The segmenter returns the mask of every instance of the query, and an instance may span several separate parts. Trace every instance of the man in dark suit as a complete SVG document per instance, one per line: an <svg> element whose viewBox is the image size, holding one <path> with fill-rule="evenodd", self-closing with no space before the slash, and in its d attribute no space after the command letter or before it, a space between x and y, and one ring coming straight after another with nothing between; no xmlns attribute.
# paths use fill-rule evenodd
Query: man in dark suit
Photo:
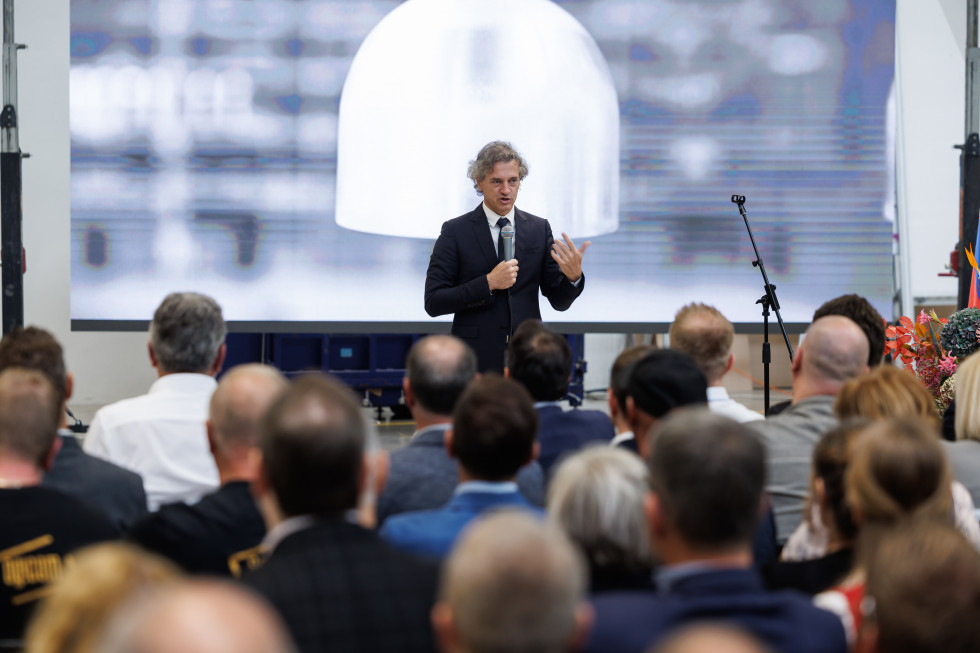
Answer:
<svg viewBox="0 0 980 653"><path fill-rule="evenodd" d="M221 487L191 506L180 501L168 504L137 522L129 532L128 539L179 564L187 573L240 577L243 571L257 567L260 560L260 543L266 532L265 524L252 496L250 485L257 477L260 457L258 438L260 421L271 404L287 388L287 381L279 371L268 365L250 364L236 367L224 374L211 398L206 426L209 445L218 470Z"/></svg>
<svg viewBox="0 0 980 653"><path fill-rule="evenodd" d="M44 475L41 485L71 495L105 514L121 533L148 511L142 478L136 473L85 453L73 433L66 428L67 402L72 394L74 382L73 375L66 370L62 348L52 334L34 325L9 332L0 342L0 371L12 367L21 367L42 372L54 386L60 400L59 426L58 430L60 446L52 467Z"/></svg>
<svg viewBox="0 0 980 653"><path fill-rule="evenodd" d="M387 481L378 501L377 521L380 525L390 516L406 512L439 508L449 501L459 481L457 465L447 451L446 434L451 425L453 411L466 386L477 375L477 361L474 353L464 342L450 335L431 335L416 342L408 354L403 388L406 402L416 424L416 431L407 446L391 453ZM533 504L540 506L544 503L543 473L537 461L532 461L519 471L516 479L521 493Z"/></svg>
<svg viewBox="0 0 980 653"><path fill-rule="evenodd" d="M507 349L505 375L519 382L528 390L535 402L534 406L539 418L538 439L541 451L539 460L546 475L551 475L554 464L565 454L574 452L590 442L610 443L616 433L609 417L601 411L574 409L565 411L561 405L570 383L572 370L572 354L567 339L547 329L536 318L524 322L518 327Z"/></svg>
<svg viewBox="0 0 980 653"><path fill-rule="evenodd" d="M362 653L380 651L431 652L434 647L428 615L434 601L438 568L393 550L374 533L353 522L349 517L371 485L373 457L366 453L367 430L359 405L348 388L325 376L311 375L300 378L273 404L263 420L260 437L263 464L254 487L261 510L270 529L264 544L272 553L266 564L244 578L245 583L267 599L281 614L302 653L329 651Z"/></svg>
<svg viewBox="0 0 980 653"><path fill-rule="evenodd" d="M586 241L580 249L563 233L564 242L553 240L549 221L517 209L515 205L520 183L527 176L527 165L509 143L494 141L483 147L468 169L468 175L484 201L474 211L445 222L432 252L426 278L424 298L425 311L432 317L454 313L452 334L465 340L476 351L481 371L502 371L507 338L514 327L529 318L540 318L538 295L539 288L556 310L565 311L583 290L582 256L590 243ZM499 236L504 225L514 228L514 258L505 262Z"/></svg>
<svg viewBox="0 0 980 653"><path fill-rule="evenodd" d="M606 594L593 600L597 626L586 650L610 653L648 650L678 628L699 621L720 621L739 626L761 639L776 653L845 653L848 649L842 624L837 616L814 607L807 597L791 592L767 592L752 566L752 542L765 481L765 450L757 438L743 425L703 409L688 408L666 418L653 441L648 461L651 490L645 502L651 543L664 563L656 575L656 591Z"/></svg>
<svg viewBox="0 0 980 653"><path fill-rule="evenodd" d="M396 515L387 520L381 530L382 536L401 550L428 557L441 558L448 553L459 534L468 523L480 514L493 509L505 507L524 509L540 514L519 492L514 480L518 470L537 456L537 419L530 396L524 388L515 382L495 375L489 375L472 382L459 400L449 437L450 451L458 461L460 483L449 502L440 509Z"/></svg>

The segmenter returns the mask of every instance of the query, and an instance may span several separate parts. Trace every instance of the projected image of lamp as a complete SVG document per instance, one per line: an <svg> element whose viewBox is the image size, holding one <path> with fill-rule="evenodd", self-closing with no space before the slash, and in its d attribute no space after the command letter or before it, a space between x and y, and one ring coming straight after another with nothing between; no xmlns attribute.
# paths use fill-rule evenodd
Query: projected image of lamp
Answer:
<svg viewBox="0 0 980 653"><path fill-rule="evenodd" d="M342 92L339 111L336 219L339 226L359 231L397 236L435 238L443 221L473 209L480 201L466 177L466 165L486 142L508 140L528 161L531 173L521 187L517 207L549 219L555 230L576 237L613 233L618 227L619 181L619 105L608 66L594 39L572 16L549 0L409 0L386 16L363 42L352 64Z"/></svg>

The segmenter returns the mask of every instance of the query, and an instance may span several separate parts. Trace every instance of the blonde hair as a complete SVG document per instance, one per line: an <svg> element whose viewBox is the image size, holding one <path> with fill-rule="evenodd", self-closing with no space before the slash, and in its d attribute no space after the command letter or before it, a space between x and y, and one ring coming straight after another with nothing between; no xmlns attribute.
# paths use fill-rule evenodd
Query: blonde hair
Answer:
<svg viewBox="0 0 980 653"><path fill-rule="evenodd" d="M883 365L874 368L866 374L854 378L844 383L838 392L834 405L834 411L837 417L842 420L854 417L873 419L893 418L898 419L922 419L938 425L939 417L935 401L923 384L911 373L889 365Z"/></svg>
<svg viewBox="0 0 980 653"><path fill-rule="evenodd" d="M120 607L152 588L174 582L181 577L181 572L167 560L145 552L131 545L119 543L106 543L85 548L76 554L64 573L51 587L51 593L40 605L28 626L25 637L25 653L93 653L99 644L105 625Z"/></svg>
<svg viewBox="0 0 980 653"><path fill-rule="evenodd" d="M730 321L714 307L701 303L690 303L680 308L669 330L669 347L692 357L710 382L715 382L724 377L734 336L734 328Z"/></svg>
<svg viewBox="0 0 980 653"><path fill-rule="evenodd" d="M931 516L953 522L951 477L945 453L939 441L937 425L923 420L907 419L887 419L872 424L855 440L845 479L848 502L859 525L858 545L860 559L866 561L873 556L882 537L896 525L914 517Z"/></svg>
<svg viewBox="0 0 980 653"><path fill-rule="evenodd" d="M955 432L957 440L971 440L980 441L980 356L970 355L959 366L956 373L956 384L955 395L956 399L955 422Z"/></svg>

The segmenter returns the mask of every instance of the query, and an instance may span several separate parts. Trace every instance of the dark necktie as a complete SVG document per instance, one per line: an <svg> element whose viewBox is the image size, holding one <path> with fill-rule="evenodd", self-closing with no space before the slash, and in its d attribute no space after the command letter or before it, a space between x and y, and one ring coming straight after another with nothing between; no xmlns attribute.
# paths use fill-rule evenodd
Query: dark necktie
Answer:
<svg viewBox="0 0 980 653"><path fill-rule="evenodd" d="M503 227L509 225L510 223L509 219L505 217L500 217L496 224L499 230L498 232L497 243L498 263L503 262L504 260L504 256L502 232Z"/></svg>

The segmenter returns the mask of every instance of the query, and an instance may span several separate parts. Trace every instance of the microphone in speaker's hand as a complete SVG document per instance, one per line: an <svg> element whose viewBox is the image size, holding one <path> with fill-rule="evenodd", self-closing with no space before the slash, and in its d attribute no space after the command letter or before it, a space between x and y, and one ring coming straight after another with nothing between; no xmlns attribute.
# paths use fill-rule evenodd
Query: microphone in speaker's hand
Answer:
<svg viewBox="0 0 980 653"><path fill-rule="evenodd" d="M506 225L501 228L500 234L501 242L501 246L503 250L503 260L507 261L513 259L514 247L514 238L515 230L513 226L509 225Z"/></svg>

